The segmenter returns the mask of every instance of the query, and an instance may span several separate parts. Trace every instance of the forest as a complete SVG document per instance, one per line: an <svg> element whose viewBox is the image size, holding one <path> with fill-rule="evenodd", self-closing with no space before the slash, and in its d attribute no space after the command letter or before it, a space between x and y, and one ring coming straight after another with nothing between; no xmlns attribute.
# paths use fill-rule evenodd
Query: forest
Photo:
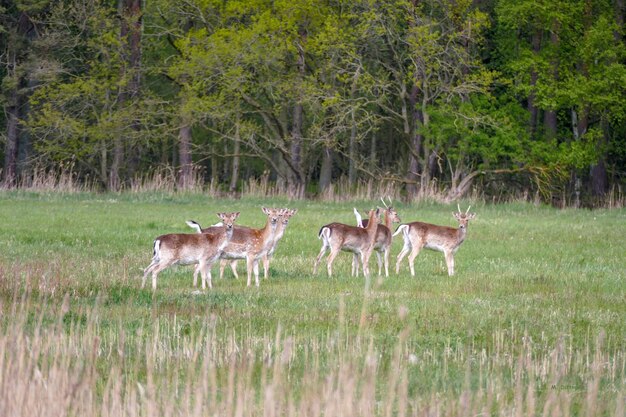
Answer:
<svg viewBox="0 0 626 417"><path fill-rule="evenodd" d="M1 189L27 187L45 173L67 173L80 183L101 191L124 191L158 174L172 180L177 191L207 186L224 193L240 193L249 181L265 182L295 199L322 197L336 191L339 183L348 193L364 183L390 187L407 202L434 195L447 202L474 195L497 201L520 198L564 206L589 207L623 203L626 183L626 47L624 36L625 0L25 0L0 0L0 75Z"/></svg>

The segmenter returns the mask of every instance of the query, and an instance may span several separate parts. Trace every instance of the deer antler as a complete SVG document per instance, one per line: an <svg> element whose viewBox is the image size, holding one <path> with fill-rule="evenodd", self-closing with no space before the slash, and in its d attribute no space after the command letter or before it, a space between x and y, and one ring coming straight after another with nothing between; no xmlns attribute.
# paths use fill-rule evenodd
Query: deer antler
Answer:
<svg viewBox="0 0 626 417"><path fill-rule="evenodd" d="M382 197L380 199L386 209L387 209L389 208Z"/></svg>
<svg viewBox="0 0 626 417"><path fill-rule="evenodd" d="M459 203L457 203L457 208L459 213L461 213L461 211Z"/></svg>
<svg viewBox="0 0 626 417"><path fill-rule="evenodd" d="M467 215L468 214L471 207L471 205L470 205L465 213Z"/></svg>

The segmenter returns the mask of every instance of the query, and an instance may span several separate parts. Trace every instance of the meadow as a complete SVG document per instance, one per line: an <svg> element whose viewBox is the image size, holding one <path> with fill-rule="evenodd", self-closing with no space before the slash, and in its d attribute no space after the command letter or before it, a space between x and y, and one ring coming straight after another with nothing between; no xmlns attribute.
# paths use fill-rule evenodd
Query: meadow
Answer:
<svg viewBox="0 0 626 417"><path fill-rule="evenodd" d="M332 221L354 224L353 206L365 211L377 201L334 202L247 198L218 199L196 194L157 194L32 193L3 191L0 198L0 414L18 416L157 416L238 416L587 415L624 415L626 403L626 210L563 210L527 203L489 204L469 200L477 217L470 223L467 237L456 256L456 275L448 277L443 254L425 250L416 258L416 276L411 278L406 261L396 275L395 259L403 243L394 238L389 278L373 275L371 290L366 292L364 277L350 277L351 254L341 253L335 262L333 278L327 277L325 266L313 277L313 262L322 244L316 236L321 226ZM191 266L172 267L159 275L158 290L140 289L142 270L151 262L153 238L163 233L192 232L184 223L191 218L206 226L218 221L215 212L241 211L237 224L262 227L265 219L261 206L298 208L276 251L268 279L258 287L246 288L243 264L237 281L227 269L224 279L213 278L213 290L193 288ZM425 203L395 205L404 223L417 220L455 227L452 204ZM369 268L378 271L374 255Z"/></svg>

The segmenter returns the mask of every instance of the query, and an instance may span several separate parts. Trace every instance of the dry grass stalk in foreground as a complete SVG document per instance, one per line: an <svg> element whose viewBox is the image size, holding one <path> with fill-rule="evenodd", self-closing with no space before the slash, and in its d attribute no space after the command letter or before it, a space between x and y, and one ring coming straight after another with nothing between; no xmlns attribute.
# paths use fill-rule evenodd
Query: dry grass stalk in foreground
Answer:
<svg viewBox="0 0 626 417"><path fill-rule="evenodd" d="M573 414L598 415L624 415L626 357L623 351L610 350L601 335L582 350L574 350L562 342L548 349L541 340L536 343L526 336L505 331L494 334L488 349L469 346L447 346L440 351L412 352L409 344L410 327L400 331L395 349L384 356L368 336L333 335L326 340L300 339L297 334L283 335L280 328L275 336L261 339L239 338L231 331L219 337L214 321L208 317L206 326L196 333L184 337L175 321L158 319L137 335L126 334L120 329L102 330L99 308L88 310L85 324L67 320L70 309L67 296L56 315L49 306L31 306L24 300L14 303L0 331L0 408L6 416L151 416L164 415L197 416L215 415L244 416L378 416L533 415L568 416ZM465 369L465 382L455 387L455 370ZM56 322L44 326L44 315L57 316ZM447 387L437 383L437 378L451 383Z"/></svg>

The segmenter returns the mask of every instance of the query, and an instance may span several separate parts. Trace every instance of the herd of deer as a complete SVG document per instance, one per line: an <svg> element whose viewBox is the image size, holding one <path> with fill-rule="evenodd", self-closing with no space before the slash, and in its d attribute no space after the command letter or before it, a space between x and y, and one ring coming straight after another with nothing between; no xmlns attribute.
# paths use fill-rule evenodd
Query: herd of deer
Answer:
<svg viewBox="0 0 626 417"><path fill-rule="evenodd" d="M154 242L152 262L144 271L142 282L143 289L148 275L152 273L152 289L156 290L157 276L164 269L175 264L196 264L192 285L197 286L197 276L201 274L202 288L212 288L211 266L220 259L220 279L228 263L237 279L236 260L245 259L247 267L247 286L251 286L251 277L254 272L255 286L259 286L259 261L263 261L264 277L268 278L270 261L291 217L296 213L297 209L277 208L261 208L268 218L264 228L258 229L233 224L240 213L217 213L222 222L204 229L196 221L187 221L188 225L197 231L193 234L168 234L157 237ZM393 237L401 233L405 243L396 261L396 273L399 273L401 261L407 256L411 274L415 276L414 261L422 248L444 252L449 276L454 275L454 255L465 239L468 222L475 217L475 213L469 213L469 207L464 213L458 206L458 212L453 213L459 224L458 228L449 227L420 222L400 224L395 233L391 233L392 224L401 222L399 215L394 208L381 199L385 207L369 210L367 220L363 220L358 211L354 209L357 220L356 226L339 223L331 223L321 227L317 237L322 240L322 247L314 263L313 275L317 274L317 267L323 256L330 250L327 260L328 275L332 277L332 264L339 251L353 252L352 275L359 275L359 263L366 278L370 276L368 264L372 252L376 252L378 263L378 274L381 275L384 264L385 276L389 276L389 254ZM385 219L381 225L382 215Z"/></svg>

